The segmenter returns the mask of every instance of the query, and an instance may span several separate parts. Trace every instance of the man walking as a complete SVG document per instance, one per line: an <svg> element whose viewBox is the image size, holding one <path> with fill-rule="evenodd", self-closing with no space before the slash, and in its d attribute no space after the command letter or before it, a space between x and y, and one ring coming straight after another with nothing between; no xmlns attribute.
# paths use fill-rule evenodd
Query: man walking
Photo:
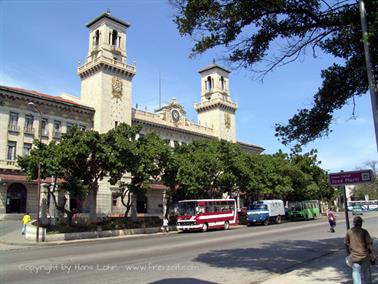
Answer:
<svg viewBox="0 0 378 284"><path fill-rule="evenodd" d="M334 233L335 232L336 222L336 218L335 213L331 210L333 209L327 209L326 213L327 215L328 220L330 227L330 232Z"/></svg>
<svg viewBox="0 0 378 284"><path fill-rule="evenodd" d="M374 254L373 244L372 240L368 231L362 228L363 221L361 217L357 215L353 220L354 227L347 231L344 241L347 254L351 255L352 261L352 272L353 284L372 284L370 262L374 263L376 261L376 257Z"/></svg>

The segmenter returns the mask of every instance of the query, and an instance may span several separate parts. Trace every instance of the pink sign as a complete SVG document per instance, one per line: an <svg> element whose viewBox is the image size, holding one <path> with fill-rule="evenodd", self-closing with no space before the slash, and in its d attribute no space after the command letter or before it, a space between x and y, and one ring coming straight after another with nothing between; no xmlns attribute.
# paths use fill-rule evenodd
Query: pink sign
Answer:
<svg viewBox="0 0 378 284"><path fill-rule="evenodd" d="M373 181L373 174L372 170L358 170L360 171L342 172L336 173L332 173L328 175L328 181L331 186L337 186L353 184L364 183L369 183Z"/></svg>

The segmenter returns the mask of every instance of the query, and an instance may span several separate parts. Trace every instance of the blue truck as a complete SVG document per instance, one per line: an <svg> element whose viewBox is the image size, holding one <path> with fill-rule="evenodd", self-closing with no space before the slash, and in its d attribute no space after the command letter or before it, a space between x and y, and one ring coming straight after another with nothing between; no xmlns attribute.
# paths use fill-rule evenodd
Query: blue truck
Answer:
<svg viewBox="0 0 378 284"><path fill-rule="evenodd" d="M247 213L247 221L249 226L255 224L261 224L268 225L271 223L277 223L277 224L281 223L282 218L285 217L285 211L284 204L282 200L262 200L260 201L256 201L249 206Z"/></svg>

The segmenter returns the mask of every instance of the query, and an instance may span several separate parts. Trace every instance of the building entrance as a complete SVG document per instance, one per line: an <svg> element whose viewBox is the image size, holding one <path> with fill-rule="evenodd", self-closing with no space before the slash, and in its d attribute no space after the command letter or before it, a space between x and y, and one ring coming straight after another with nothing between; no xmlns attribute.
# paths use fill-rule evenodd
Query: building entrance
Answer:
<svg viewBox="0 0 378 284"><path fill-rule="evenodd" d="M14 183L9 186L9 187L7 191L6 208L6 213L25 213L26 211L26 201L27 193L26 189L24 185L19 183Z"/></svg>

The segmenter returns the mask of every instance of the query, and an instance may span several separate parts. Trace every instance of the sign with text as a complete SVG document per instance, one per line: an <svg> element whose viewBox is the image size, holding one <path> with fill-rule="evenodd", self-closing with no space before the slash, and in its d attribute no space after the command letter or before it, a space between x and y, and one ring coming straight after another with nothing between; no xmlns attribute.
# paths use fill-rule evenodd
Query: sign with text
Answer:
<svg viewBox="0 0 378 284"><path fill-rule="evenodd" d="M361 170L357 171L344 172L334 173L330 173L328 176L328 181L331 186L338 186L354 184L363 183L371 183L373 180L373 174L372 170Z"/></svg>

